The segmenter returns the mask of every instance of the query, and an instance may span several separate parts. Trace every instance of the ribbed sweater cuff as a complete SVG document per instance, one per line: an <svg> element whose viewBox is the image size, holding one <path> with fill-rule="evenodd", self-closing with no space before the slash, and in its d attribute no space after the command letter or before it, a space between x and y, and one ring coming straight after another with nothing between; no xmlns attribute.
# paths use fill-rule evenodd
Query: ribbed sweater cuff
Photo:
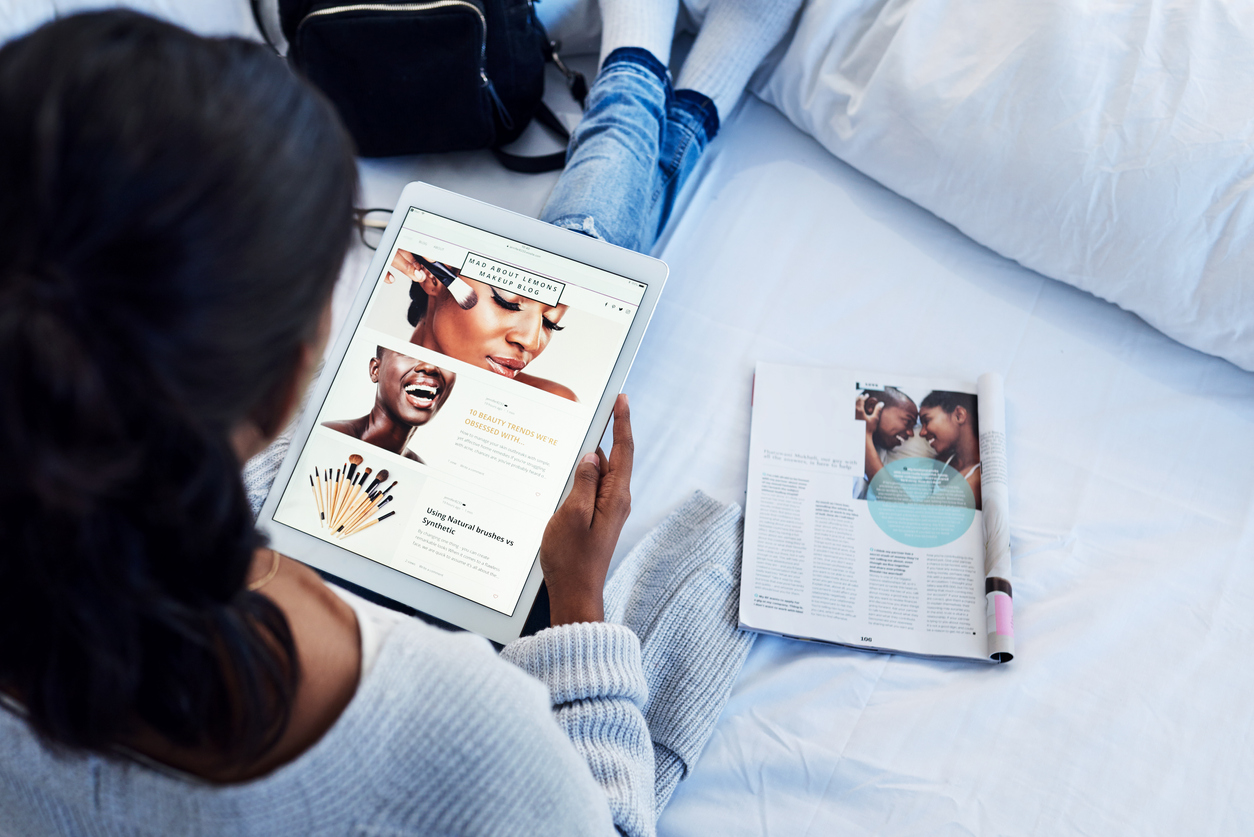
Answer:
<svg viewBox="0 0 1254 837"><path fill-rule="evenodd" d="M553 705L558 706L580 700L603 698L625 698L642 707L647 697L647 685L642 668L640 643L636 634L626 626L606 623L578 623L549 628L511 643L503 649L501 656L547 685Z"/></svg>

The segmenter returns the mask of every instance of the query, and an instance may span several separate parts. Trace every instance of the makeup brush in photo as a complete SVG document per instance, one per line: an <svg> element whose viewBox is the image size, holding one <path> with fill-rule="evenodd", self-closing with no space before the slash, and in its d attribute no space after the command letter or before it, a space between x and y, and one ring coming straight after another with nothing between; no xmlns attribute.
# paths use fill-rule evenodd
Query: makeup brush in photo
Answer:
<svg viewBox="0 0 1254 837"><path fill-rule="evenodd" d="M338 536L343 531L351 529L371 515L385 504L386 500L380 502L378 498L380 495L376 495L359 506L355 514L344 522L335 532ZM390 494L387 499L392 499Z"/></svg>
<svg viewBox="0 0 1254 837"><path fill-rule="evenodd" d="M356 478L356 482L350 486L345 498L342 502L339 510L332 521L330 528L334 529L352 514L356 507L362 491L362 486L373 470L367 466Z"/></svg>
<svg viewBox="0 0 1254 837"><path fill-rule="evenodd" d="M462 309L471 309L477 304L478 296L476 292L450 268L442 263L429 261L420 255L414 254L414 257L422 267L444 285Z"/></svg>
<svg viewBox="0 0 1254 837"><path fill-rule="evenodd" d="M315 481L314 475L310 475L309 479L315 498L315 503L319 513L320 525L325 525L325 515L324 511Z"/></svg>
<svg viewBox="0 0 1254 837"><path fill-rule="evenodd" d="M362 525L346 534L345 537L361 532L382 521L394 515L394 510L380 517Z"/></svg>
<svg viewBox="0 0 1254 837"><path fill-rule="evenodd" d="M355 509L364 493L364 487L372 472L372 468L366 467L363 471L359 473L356 486L353 489L339 516L339 521L343 522Z"/></svg>
<svg viewBox="0 0 1254 837"><path fill-rule="evenodd" d="M336 518L342 510L356 480L356 469L364 461L362 456L357 454L352 454L348 459L348 465L344 475L345 485L342 486L340 495L335 506L332 511L332 521Z"/></svg>
<svg viewBox="0 0 1254 837"><path fill-rule="evenodd" d="M320 488L323 496L323 503L324 509L329 508L331 496L331 470L325 467L322 470L322 476Z"/></svg>
<svg viewBox="0 0 1254 837"><path fill-rule="evenodd" d="M386 489L377 490L367 499L354 519L350 520L348 525L343 527L346 530L350 529L382 507L382 505L391 499L391 491L399 482L394 480L391 485ZM386 499L382 501L378 498L385 496L383 495L388 495Z"/></svg>
<svg viewBox="0 0 1254 837"><path fill-rule="evenodd" d="M387 504L391 502L392 495L388 493L386 499L380 503L372 503L370 507L359 513L355 519L347 522L335 531L336 536L343 537L347 534L346 530L351 530Z"/></svg>
<svg viewBox="0 0 1254 837"><path fill-rule="evenodd" d="M351 483L346 466L343 472L342 476L329 516L331 523L331 528L334 528L334 522L343 507L346 498L351 489Z"/></svg>
<svg viewBox="0 0 1254 837"><path fill-rule="evenodd" d="M333 510L337 508L343 479L344 470L346 470L347 462L344 468L337 469L335 479L332 488L331 502L329 508Z"/></svg>
<svg viewBox="0 0 1254 837"><path fill-rule="evenodd" d="M386 469L382 469L376 474L376 478L368 487L365 492L368 495L372 494L379 484L384 481L387 480L390 475Z"/></svg>
<svg viewBox="0 0 1254 837"><path fill-rule="evenodd" d="M340 522L352 522L358 517L364 515L377 499L375 492L376 487L390 475L386 469L381 469L376 477L364 491L362 495L358 497L346 514L340 516Z"/></svg>

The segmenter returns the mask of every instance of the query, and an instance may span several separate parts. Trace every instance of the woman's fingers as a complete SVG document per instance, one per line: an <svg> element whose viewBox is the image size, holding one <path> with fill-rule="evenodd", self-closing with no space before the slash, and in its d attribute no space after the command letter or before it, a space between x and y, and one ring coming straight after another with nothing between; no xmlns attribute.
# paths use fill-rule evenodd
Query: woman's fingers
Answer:
<svg viewBox="0 0 1254 837"><path fill-rule="evenodd" d="M584 456L577 467L571 491L563 505L561 510L568 510L577 514L585 526L592 525L601 478L599 459L594 452Z"/></svg>
<svg viewBox="0 0 1254 837"><path fill-rule="evenodd" d="M412 253L407 251L398 249L396 252L395 260L399 261L403 267L407 268L412 271L420 265Z"/></svg>
<svg viewBox="0 0 1254 837"><path fill-rule="evenodd" d="M613 530L612 537L616 540L617 534L630 512L631 501L630 492L630 483L634 454L634 445L630 422L630 413L626 395L620 394L614 408L613 446L608 459L608 467L597 496L597 510L605 519L604 523Z"/></svg>
<svg viewBox="0 0 1254 837"><path fill-rule="evenodd" d="M619 393L615 403L614 410L613 446L609 458L610 471L619 475L625 485L629 485L634 459L634 441L631 427L629 403L626 394Z"/></svg>
<svg viewBox="0 0 1254 837"><path fill-rule="evenodd" d="M422 284L429 292L434 290L438 285L438 281L434 275L424 268L414 255L406 251L397 249L390 267L408 277L412 281Z"/></svg>
<svg viewBox="0 0 1254 837"><path fill-rule="evenodd" d="M398 250L395 254L390 266L399 272L411 277L417 264L415 260L406 252L402 250Z"/></svg>

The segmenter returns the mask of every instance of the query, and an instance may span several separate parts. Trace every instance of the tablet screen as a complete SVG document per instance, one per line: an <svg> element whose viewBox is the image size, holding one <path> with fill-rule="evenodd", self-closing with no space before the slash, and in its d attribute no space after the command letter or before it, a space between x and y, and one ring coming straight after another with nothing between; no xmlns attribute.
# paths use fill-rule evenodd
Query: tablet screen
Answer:
<svg viewBox="0 0 1254 837"><path fill-rule="evenodd" d="M646 290L645 284L415 208L409 210L340 364L274 514L274 520L501 613L512 615L535 559L546 522L555 509Z"/></svg>

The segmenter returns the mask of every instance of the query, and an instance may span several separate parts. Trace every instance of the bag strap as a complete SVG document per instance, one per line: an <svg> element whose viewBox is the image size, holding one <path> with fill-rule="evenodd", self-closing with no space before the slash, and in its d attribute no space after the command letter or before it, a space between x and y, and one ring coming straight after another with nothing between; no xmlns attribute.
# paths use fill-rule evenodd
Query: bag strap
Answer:
<svg viewBox="0 0 1254 837"><path fill-rule="evenodd" d="M542 173L561 169L565 166L566 150L538 156L516 155L495 147L493 151L500 164L512 171L530 174ZM585 106L588 88L584 74L569 68L562 60L559 53L560 45L559 41L547 41L546 61L551 61L565 77L568 89L582 110ZM569 144L571 134L548 105L542 101L534 118L557 135L565 144Z"/></svg>
<svg viewBox="0 0 1254 837"><path fill-rule="evenodd" d="M493 153L503 166L512 171L528 174L542 173L561 169L565 166L566 151L564 150L544 155L530 156L513 154L500 148L493 148ZM570 133L546 103L541 102L534 118L552 131L568 145L570 139Z"/></svg>

